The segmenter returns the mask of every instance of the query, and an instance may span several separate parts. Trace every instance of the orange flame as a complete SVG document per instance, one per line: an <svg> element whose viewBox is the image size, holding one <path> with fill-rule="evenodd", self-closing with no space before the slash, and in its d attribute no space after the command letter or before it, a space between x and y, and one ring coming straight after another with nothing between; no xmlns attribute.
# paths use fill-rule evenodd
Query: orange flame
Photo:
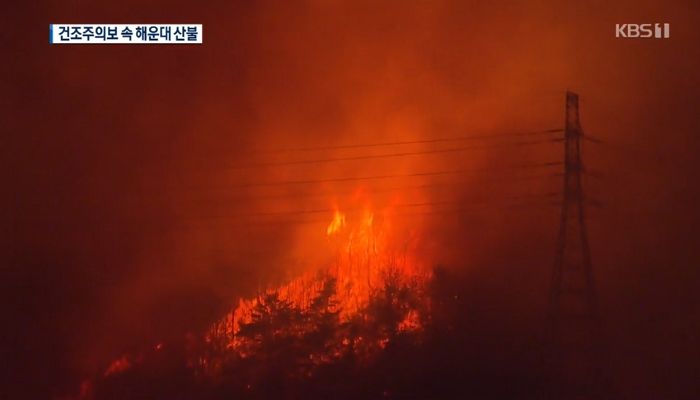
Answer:
<svg viewBox="0 0 700 400"><path fill-rule="evenodd" d="M354 218L336 209L326 229L327 243L335 253L335 262L322 271L309 271L281 286L267 289L265 294L276 294L279 299L303 310L308 310L314 300L323 289L328 277L335 279L336 285L332 308L337 311L341 322L348 322L366 309L374 295L380 292L390 278L394 284L425 284L430 274L409 254L407 241L402 242L395 236L386 211L382 213L376 213L367 208ZM211 327L204 339L211 344L215 339L244 358L251 354L251 349L246 348L245 341L237 336L242 325L252 322L254 311L261 302L261 293L256 298L240 299L234 310ZM387 336L381 337L372 343L363 336L339 338L339 346L354 351L361 357L368 354L372 345L380 349L385 349L391 339ZM135 356L124 355L111 363L104 371L104 378L123 373L142 361L143 355ZM397 327L400 332L417 332L421 330L421 316L417 310L411 309ZM188 360L188 366L196 365L212 373L221 365L216 359L200 355ZM308 355L314 364L326 362L341 355L341 350L336 350L330 355ZM164 343L156 343L150 350L155 353L164 349Z"/></svg>
<svg viewBox="0 0 700 400"><path fill-rule="evenodd" d="M382 288L387 275L393 272L406 282L412 279L427 279L427 272L407 254L406 246L391 247L393 238L389 221L385 214L380 217L366 208L357 219L353 219L336 209L328 226L326 232L336 256L336 262L325 271L326 275L337 280L336 306L340 313L341 320L346 321L353 317L367 305L373 293ZM315 295L322 289L323 281L316 271L309 271L284 285L266 290L265 293L277 293L279 298L303 309L308 308ZM225 334L232 339L228 346L236 349L239 344L235 337L241 325L252 321L254 308L260 302L259 297L250 299L240 299L236 309L212 328L212 334ZM413 313L401 324L400 329L408 331L419 329L418 317Z"/></svg>
<svg viewBox="0 0 700 400"><path fill-rule="evenodd" d="M327 228L327 234L329 237L334 234L338 233L345 225L345 215L336 209L333 219Z"/></svg>

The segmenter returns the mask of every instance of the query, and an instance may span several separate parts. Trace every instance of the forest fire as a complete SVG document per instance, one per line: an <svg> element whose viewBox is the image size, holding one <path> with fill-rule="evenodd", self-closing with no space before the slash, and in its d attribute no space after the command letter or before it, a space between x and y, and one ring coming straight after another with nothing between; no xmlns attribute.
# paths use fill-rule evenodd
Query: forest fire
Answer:
<svg viewBox="0 0 700 400"><path fill-rule="evenodd" d="M175 363L190 372L198 384L216 385L226 381L241 393L249 393L276 379L289 385L312 379L319 371L332 365L370 365L391 346L420 343L423 330L430 321L431 304L428 292L432 272L421 265L412 254L412 240L400 240L390 221L390 209L378 214L365 207L357 213L345 213L336 209L326 229L326 244L334 253L334 262L319 270L311 270L281 286L268 288L253 298L239 300L237 306L201 336L190 334L179 344L159 344L137 356L124 355L112 362L96 380L98 391L121 393L126 381L147 371L158 376L172 370ZM94 398L92 390L80 398Z"/></svg>
<svg viewBox="0 0 700 400"><path fill-rule="evenodd" d="M126 0L103 7L100 2L17 1L4 9L2 48L2 167L3 179L0 280L3 292L0 399L105 400L188 400L625 399L696 399L700 388L696 366L700 357L700 128L700 0L540 1L168 1L140 2ZM669 38L616 38L614 25L639 26L649 23L668 28Z"/></svg>
<svg viewBox="0 0 700 400"><path fill-rule="evenodd" d="M277 288L269 288L255 298L239 300L237 307L213 327L211 334L215 336L223 335L230 338L229 347L236 349L242 344L238 335L242 327L253 322L257 308L264 306L265 299L271 296L301 310L308 310L313 307L319 293L330 290L327 286L331 281L333 286L328 310L337 313L341 323L345 323L356 317L369 305L371 298L388 284L397 285L409 285L419 291L429 277L428 270L420 266L409 254L409 243L404 244L402 252L398 252L391 241L395 239L392 235L390 221L386 216L378 217L370 209L365 209L354 219L337 209L326 229L327 245L331 246L335 254L335 263L321 270L310 271ZM419 316L416 310L412 310L404 316L400 326L402 330L420 330Z"/></svg>

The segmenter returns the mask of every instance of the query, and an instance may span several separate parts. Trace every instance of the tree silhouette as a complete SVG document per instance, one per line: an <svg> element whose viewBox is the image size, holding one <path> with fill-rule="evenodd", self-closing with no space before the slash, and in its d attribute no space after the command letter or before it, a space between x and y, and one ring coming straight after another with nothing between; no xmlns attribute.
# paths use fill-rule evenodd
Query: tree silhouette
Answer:
<svg viewBox="0 0 700 400"><path fill-rule="evenodd" d="M187 360L197 360L191 371L190 381L194 392L204 390L211 395L200 398L375 398L406 394L407 387L415 390L427 352L420 350L418 339L430 322L427 294L442 299L435 303L446 309L449 297L443 290L444 281L427 288L425 281L408 279L397 270L388 269L382 280L383 284L372 292L366 305L348 320L342 320L339 306L337 280L331 276L321 276L320 287L307 304L299 304L288 300L275 291L266 292L254 302L249 322L241 322L232 341L225 325L215 327L194 346L189 345L185 353ZM119 381L129 377L144 385L152 379L135 369ZM419 329L407 328L406 321L413 317L419 319ZM117 398L124 392L116 391ZM177 373L187 374L187 369Z"/></svg>

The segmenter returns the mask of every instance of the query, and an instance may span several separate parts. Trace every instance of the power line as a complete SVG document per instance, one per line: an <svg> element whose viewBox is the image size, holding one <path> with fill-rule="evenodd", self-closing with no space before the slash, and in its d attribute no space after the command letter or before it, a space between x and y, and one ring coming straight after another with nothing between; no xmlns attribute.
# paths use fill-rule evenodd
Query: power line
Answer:
<svg viewBox="0 0 700 400"><path fill-rule="evenodd" d="M302 184L327 183L330 182L344 182L370 180L377 180L407 177L433 176L459 174L473 172L490 171L497 168L491 168L485 169L463 169L440 171L419 172L415 173L378 175L357 177L339 177L320 179L294 180L282 181L256 182L234 185L231 187L253 187L276 186ZM515 165L497 169L514 169L529 168L546 167L564 165L562 161L556 161L552 162Z"/></svg>
<svg viewBox="0 0 700 400"><path fill-rule="evenodd" d="M599 144L607 144L604 140L597 138L597 137L586 134L587 135L581 135L582 139L586 140L592 143Z"/></svg>
<svg viewBox="0 0 700 400"><path fill-rule="evenodd" d="M471 135L419 140L384 142L340 145L317 146L309 147L303 147L283 149L278 150L275 152L298 152L326 150L345 149L373 147L379 147L403 145L418 144L449 142L495 138L510 137L518 137L563 132L563 129L551 129L534 131L518 132L510 132L506 133Z"/></svg>
<svg viewBox="0 0 700 400"><path fill-rule="evenodd" d="M508 143L479 146L471 146L455 147L443 149L428 150L407 152L378 154L374 155L363 155L355 156L317 159L258 163L235 166L229 167L232 169L240 169L266 167L296 165L350 161L401 157L459 152L468 150L496 148L501 147L511 147L535 145L547 143L562 142L564 139L548 139L546 140L541 140L525 142Z"/></svg>
<svg viewBox="0 0 700 400"><path fill-rule="evenodd" d="M312 224L327 224L330 219L323 217L311 217L313 218L271 219L256 220L246 219L230 227L232 229L246 229L260 228L270 226L282 226ZM431 217L458 214L465 214L479 212L483 212L485 207L494 211L493 202L481 202L479 203L472 203L473 207L467 207L445 208L437 210L421 211L416 211L392 213L392 216L401 217ZM531 201L518 201L520 202L498 204L498 211L517 210L526 207L545 207L548 209L559 205L559 203L553 202ZM194 218L187 218L190 220L194 219L199 220L206 219L227 221L233 218L240 218L240 216L228 215L216 216ZM455 202L452 204L466 204L463 202ZM300 214L288 214L292 217Z"/></svg>
<svg viewBox="0 0 700 400"><path fill-rule="evenodd" d="M274 217L316 214L327 213L333 213L338 210L335 208L326 207L304 210L298 210L271 212L264 212L241 214L225 215L203 216L195 217L198 219L218 219L241 218ZM479 199L472 199L472 201L457 200L443 201L430 201L410 203L392 204L390 208L401 208L428 207L458 205L491 205L494 203L491 199L481 198ZM549 198L559 196L560 192L547 192L543 194L537 194L506 196L501 196L501 199L513 200L517 200L537 198ZM363 210L365 207L346 207L343 212Z"/></svg>
<svg viewBox="0 0 700 400"><path fill-rule="evenodd" d="M351 190L341 190L330 192L312 192L276 194L269 195L235 196L226 198L226 202L241 202L267 200L277 200L279 199L286 200L302 198L327 197L340 195L358 193L356 188ZM397 192L407 190L411 190L435 188L453 188L464 183L462 182L438 182L416 185L411 185L388 187L383 187L367 191L371 194ZM562 174L540 174L538 175L531 175L515 177L508 177L507 179L497 180L492 178L490 181L507 181L530 180L555 177L560 177Z"/></svg>
<svg viewBox="0 0 700 400"><path fill-rule="evenodd" d="M329 218L306 218L302 219L269 220L263 221L247 221L243 223L235 225L229 225L228 220L226 230L245 231L249 232L258 229L262 229L277 228L281 226L285 227L317 224L326 226L329 222ZM397 217L406 218L416 217L425 218L434 218L447 216L471 214L483 212L483 208L470 207L472 208L461 207L450 209L400 213L392 214ZM521 202L517 203L503 205L498 212L519 211L523 207L530 207L528 211L533 211L539 208L546 211L554 209L560 204L537 202ZM188 225L178 226L179 229L211 229L206 225ZM221 219L228 219L228 217L221 217Z"/></svg>
<svg viewBox="0 0 700 400"><path fill-rule="evenodd" d="M271 212L266 212L243 214L237 215L237 217L262 217L273 216L296 215L310 214L327 213L332 213L337 210L334 208L320 208L318 209L289 211ZM460 204L460 201L439 201L435 202L427 202L409 203L392 205L392 207L398 208L415 207L438 206ZM354 207L347 210L357 210L362 208Z"/></svg>

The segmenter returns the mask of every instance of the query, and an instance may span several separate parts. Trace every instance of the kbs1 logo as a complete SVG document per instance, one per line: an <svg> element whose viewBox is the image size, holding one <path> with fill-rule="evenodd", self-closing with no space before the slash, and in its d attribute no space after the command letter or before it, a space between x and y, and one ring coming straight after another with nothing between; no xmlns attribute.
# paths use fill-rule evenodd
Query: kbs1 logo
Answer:
<svg viewBox="0 0 700 400"><path fill-rule="evenodd" d="M670 23L655 23L631 24L615 24L615 37L620 38L670 38Z"/></svg>

